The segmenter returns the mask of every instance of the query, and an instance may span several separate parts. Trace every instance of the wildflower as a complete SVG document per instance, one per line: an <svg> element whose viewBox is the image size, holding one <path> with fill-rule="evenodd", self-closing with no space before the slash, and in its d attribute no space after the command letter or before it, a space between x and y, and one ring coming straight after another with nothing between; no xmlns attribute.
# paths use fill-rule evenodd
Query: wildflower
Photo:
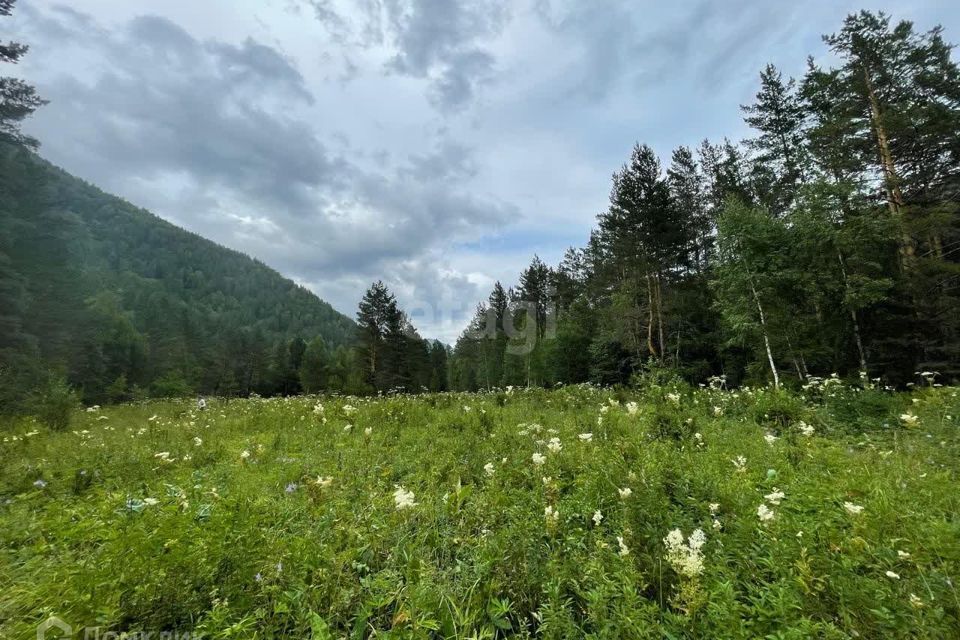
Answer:
<svg viewBox="0 0 960 640"><path fill-rule="evenodd" d="M159 503L158 499L150 497L148 497L143 499L143 503L148 506L153 506Z"/></svg>
<svg viewBox="0 0 960 640"><path fill-rule="evenodd" d="M489 462L484 465L484 470L487 476L493 476L495 472L494 466L492 462Z"/></svg>
<svg viewBox="0 0 960 640"><path fill-rule="evenodd" d="M774 519L776 513L765 504L761 504L757 510L757 515L761 522L766 522Z"/></svg>
<svg viewBox="0 0 960 640"><path fill-rule="evenodd" d="M899 558L903 559L907 559L911 557L911 553L903 551L898 549L897 553Z"/></svg>
<svg viewBox="0 0 960 640"><path fill-rule="evenodd" d="M892 571L889 570L885 572L885 575L890 578L893 579L899 580L900 579L900 575Z"/></svg>
<svg viewBox="0 0 960 640"><path fill-rule="evenodd" d="M251 452L250 451L245 449L241 452L240 457L240 458L245 460L250 458L251 454Z"/></svg>
<svg viewBox="0 0 960 640"><path fill-rule="evenodd" d="M780 491L775 487L773 492L765 496L765 499L769 502L774 505L779 505L781 501L786 495L781 491Z"/></svg>
<svg viewBox="0 0 960 640"><path fill-rule="evenodd" d="M622 557L629 555L630 551L626 544L625 544L624 540L622 536L617 536L617 541L619 548L618 554Z"/></svg>
<svg viewBox="0 0 960 640"><path fill-rule="evenodd" d="M158 415L154 414L148 420L148 422L153 422L158 419Z"/></svg>
<svg viewBox="0 0 960 640"><path fill-rule="evenodd" d="M709 510L711 515L716 515L718 512L720 507L719 503L710 503L709 506Z"/></svg>
<svg viewBox="0 0 960 640"><path fill-rule="evenodd" d="M814 427L805 423L804 421L800 421L798 424L799 429L804 436L809 437L813 435L815 431Z"/></svg>
<svg viewBox="0 0 960 640"><path fill-rule="evenodd" d="M39 480L34 481L33 486L34 486L41 489L46 487L47 486L47 482L42 479L37 479Z"/></svg>
<svg viewBox="0 0 960 640"><path fill-rule="evenodd" d="M370 437L372 433L372 427L366 427L364 430L364 434L366 437Z"/></svg>
<svg viewBox="0 0 960 640"><path fill-rule="evenodd" d="M733 463L737 471L742 473L746 471L746 465L747 459L741 455L736 458L732 460Z"/></svg>
<svg viewBox="0 0 960 640"><path fill-rule="evenodd" d="M199 437L194 437L193 440L195 446L200 446L203 444L203 440Z"/></svg>
<svg viewBox="0 0 960 640"><path fill-rule="evenodd" d="M844 502L844 507L847 512L852 515L859 515L864 509L864 507L850 502Z"/></svg>
<svg viewBox="0 0 960 640"><path fill-rule="evenodd" d="M592 516L592 520L595 525L599 526L602 521L604 517L600 510L596 510Z"/></svg>
<svg viewBox="0 0 960 640"><path fill-rule="evenodd" d="M562 448L561 441L556 437L551 438L547 447L551 452L556 453L560 452Z"/></svg>
<svg viewBox="0 0 960 640"><path fill-rule="evenodd" d="M711 409L713 410L713 415L716 417L722 417L724 412L722 407L718 406L715 406Z"/></svg>
<svg viewBox="0 0 960 640"><path fill-rule="evenodd" d="M679 405L681 397L679 394L675 393L670 393L666 396L668 400L670 400L674 405Z"/></svg>
<svg viewBox="0 0 960 640"><path fill-rule="evenodd" d="M287 484L284 491L289 494L294 492L298 489L298 485L292 482Z"/></svg>
<svg viewBox="0 0 960 640"><path fill-rule="evenodd" d="M325 411L324 407L321 402L317 402L314 406L313 409L313 413L320 416L323 416Z"/></svg>
<svg viewBox="0 0 960 640"><path fill-rule="evenodd" d="M352 424L346 424L343 429L344 432L349 432L352 430L353 426Z"/></svg>
<svg viewBox="0 0 960 640"><path fill-rule="evenodd" d="M416 506L417 503L414 500L414 493L406 490L403 486L397 485L394 493L394 497L396 508L400 510L410 507Z"/></svg>
<svg viewBox="0 0 960 640"><path fill-rule="evenodd" d="M532 460L533 464L537 465L541 465L545 463L546 457L542 454L536 452L532 454Z"/></svg>
<svg viewBox="0 0 960 640"><path fill-rule="evenodd" d="M629 498L632 494L632 489L629 487L619 488L618 491L620 498L624 499Z"/></svg>
<svg viewBox="0 0 960 640"><path fill-rule="evenodd" d="M919 418L911 412L907 412L899 416L900 421L907 427L914 427L918 426L919 422Z"/></svg>
<svg viewBox="0 0 960 640"><path fill-rule="evenodd" d="M706 541L706 537L703 531L698 529L693 532L685 543L683 534L680 529L673 529L663 540L667 553L667 560L676 572L691 579L701 574L704 568L702 548Z"/></svg>
<svg viewBox="0 0 960 640"><path fill-rule="evenodd" d="M778 437L770 433L768 433L764 435L764 439L769 445L773 445L776 441Z"/></svg>
<svg viewBox="0 0 960 640"><path fill-rule="evenodd" d="M326 488L330 486L333 481L333 477L328 477L318 476L314 483L315 484L322 488Z"/></svg>
<svg viewBox="0 0 960 640"><path fill-rule="evenodd" d="M625 406L628 415L632 416L636 416L639 411L639 406L636 402L630 401Z"/></svg>
<svg viewBox="0 0 960 640"><path fill-rule="evenodd" d="M544 510L544 514L548 524L557 522L559 515L559 511L551 505L547 505Z"/></svg>
<svg viewBox="0 0 960 640"><path fill-rule="evenodd" d="M917 596L913 593L910 593L909 597L911 606L918 609L924 607L924 602Z"/></svg>
<svg viewBox="0 0 960 640"><path fill-rule="evenodd" d="M163 462L171 462L175 461L170 457L170 452L165 451L154 454L154 457L159 459Z"/></svg>
<svg viewBox="0 0 960 640"><path fill-rule="evenodd" d="M579 439L584 442L591 442L593 434L591 433L582 433L578 435Z"/></svg>
<svg viewBox="0 0 960 640"><path fill-rule="evenodd" d="M348 404L342 407L342 411L345 416L350 416L357 412L357 408L353 406Z"/></svg>

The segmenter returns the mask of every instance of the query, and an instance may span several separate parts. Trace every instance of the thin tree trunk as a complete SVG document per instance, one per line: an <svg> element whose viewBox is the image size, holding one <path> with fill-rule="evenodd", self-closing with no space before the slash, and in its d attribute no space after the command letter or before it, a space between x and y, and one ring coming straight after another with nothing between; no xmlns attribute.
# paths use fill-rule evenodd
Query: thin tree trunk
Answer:
<svg viewBox="0 0 960 640"><path fill-rule="evenodd" d="M666 352L665 335L663 322L662 305L662 298L661 277L659 273L658 273L655 280L656 286L656 298L657 318L659 334L659 351L662 359Z"/></svg>
<svg viewBox="0 0 960 640"><path fill-rule="evenodd" d="M870 105L871 119L876 137L880 161L884 175L888 206L899 227L901 236L899 251L903 267L909 267L913 260L915 252L914 242L903 227L902 210L904 203L894 160L889 145L889 141L886 130L883 124L879 101L876 95L868 69L864 65L863 74L868 98Z"/></svg>
<svg viewBox="0 0 960 640"><path fill-rule="evenodd" d="M778 390L780 385L779 374L773 356L767 329L765 314L755 287L751 278L750 286L759 314L763 338L766 352L774 379L774 385Z"/></svg>
<svg viewBox="0 0 960 640"><path fill-rule="evenodd" d="M650 275L646 274L645 278L647 287L648 299L648 311L647 334L647 344L649 352L652 357L657 358L658 355L653 342L654 308L653 294Z"/></svg>
<svg viewBox="0 0 960 640"><path fill-rule="evenodd" d="M858 318L856 311L850 304L845 302L852 321L852 326L860 364L860 372L868 373L866 357L861 335ZM844 284L845 291L849 294L850 290L849 281L842 254L838 250L837 255L840 266Z"/></svg>

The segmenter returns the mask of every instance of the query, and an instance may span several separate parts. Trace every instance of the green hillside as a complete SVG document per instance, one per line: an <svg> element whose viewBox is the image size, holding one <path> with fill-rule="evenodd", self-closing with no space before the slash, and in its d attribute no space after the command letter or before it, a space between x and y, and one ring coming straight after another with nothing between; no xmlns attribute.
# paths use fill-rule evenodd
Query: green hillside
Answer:
<svg viewBox="0 0 960 640"><path fill-rule="evenodd" d="M290 368L283 363L300 342L321 336L329 348L347 345L354 339L354 323L315 295L257 261L184 230L68 174L25 150L5 145L0 148L0 388L0 401L9 408L23 397L23 390L37 388L52 370L62 374L90 402L131 397L138 394L274 392Z"/></svg>

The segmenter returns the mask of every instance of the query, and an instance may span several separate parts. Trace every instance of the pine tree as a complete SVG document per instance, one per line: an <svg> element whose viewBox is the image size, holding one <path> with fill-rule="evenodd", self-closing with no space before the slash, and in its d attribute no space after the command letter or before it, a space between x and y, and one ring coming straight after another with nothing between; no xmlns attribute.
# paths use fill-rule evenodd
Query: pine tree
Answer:
<svg viewBox="0 0 960 640"><path fill-rule="evenodd" d="M34 149L39 145L38 141L20 131L20 125L22 121L47 102L36 94L34 87L19 79L5 76L0 78L0 141L26 146ZM28 46L13 41L0 44L0 62L15 64L28 52ZM0 17L10 16L16 0L0 0Z"/></svg>

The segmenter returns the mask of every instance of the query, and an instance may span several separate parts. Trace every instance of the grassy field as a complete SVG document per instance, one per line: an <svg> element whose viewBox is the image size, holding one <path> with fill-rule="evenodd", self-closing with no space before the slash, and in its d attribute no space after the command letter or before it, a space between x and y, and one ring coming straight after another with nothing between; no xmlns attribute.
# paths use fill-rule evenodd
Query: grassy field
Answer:
<svg viewBox="0 0 960 640"><path fill-rule="evenodd" d="M6 426L0 450L0 638L35 638L37 625L55 614L75 630L190 632L190 638L486 637L733 638L960 638L960 460L960 402L955 388L919 388L907 395L852 388L828 379L798 394L759 390L692 389L676 385L621 392L587 387L372 399L313 397L212 401L202 413L190 402L155 402L77 412L67 430L53 433L29 419Z"/></svg>

